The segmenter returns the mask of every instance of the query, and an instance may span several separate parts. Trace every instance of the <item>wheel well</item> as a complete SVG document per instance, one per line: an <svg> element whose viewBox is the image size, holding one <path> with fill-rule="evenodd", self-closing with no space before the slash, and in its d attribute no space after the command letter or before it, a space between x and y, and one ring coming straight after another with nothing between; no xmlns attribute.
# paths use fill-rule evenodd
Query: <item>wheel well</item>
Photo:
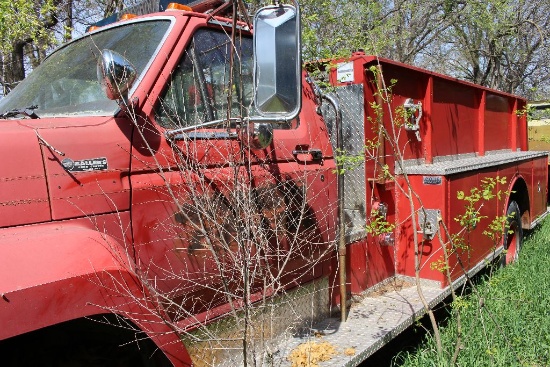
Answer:
<svg viewBox="0 0 550 367"><path fill-rule="evenodd" d="M511 192L509 201L515 201L518 205L520 210L521 220L521 225L523 229L529 229L531 224L530 211L530 207L529 196L527 186L523 178L519 177L514 183ZM504 211L506 213L506 207Z"/></svg>
<svg viewBox="0 0 550 367"><path fill-rule="evenodd" d="M0 341L0 352L3 366L96 366L117 367L121 366L154 367L173 366L166 357L147 336L128 320L113 314L103 314L69 321Z"/></svg>

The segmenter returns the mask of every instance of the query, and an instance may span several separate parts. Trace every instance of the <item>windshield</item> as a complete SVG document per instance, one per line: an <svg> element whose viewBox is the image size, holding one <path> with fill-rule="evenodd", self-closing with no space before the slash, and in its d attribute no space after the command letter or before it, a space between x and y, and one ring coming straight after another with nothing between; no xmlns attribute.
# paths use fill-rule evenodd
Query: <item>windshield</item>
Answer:
<svg viewBox="0 0 550 367"><path fill-rule="evenodd" d="M34 112L39 116L90 115L105 115L112 114L118 109L118 104L114 101L108 99L102 89L97 79L96 65L100 50L109 49L117 52L125 57L136 68L138 75L142 73L159 47L170 25L170 20L159 20L130 23L103 31L85 36L59 49L50 56L11 92L0 101L0 114L16 109L32 106L38 106Z"/></svg>

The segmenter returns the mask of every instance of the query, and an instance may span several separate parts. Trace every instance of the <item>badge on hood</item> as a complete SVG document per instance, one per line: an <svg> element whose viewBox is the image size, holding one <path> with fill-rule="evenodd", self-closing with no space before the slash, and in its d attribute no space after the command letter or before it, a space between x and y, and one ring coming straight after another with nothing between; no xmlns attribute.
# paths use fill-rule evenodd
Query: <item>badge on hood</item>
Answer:
<svg viewBox="0 0 550 367"><path fill-rule="evenodd" d="M101 157L99 158L95 158L79 160L73 160L69 158L65 158L61 163L66 171L75 172L95 171L106 170L108 169L107 157Z"/></svg>

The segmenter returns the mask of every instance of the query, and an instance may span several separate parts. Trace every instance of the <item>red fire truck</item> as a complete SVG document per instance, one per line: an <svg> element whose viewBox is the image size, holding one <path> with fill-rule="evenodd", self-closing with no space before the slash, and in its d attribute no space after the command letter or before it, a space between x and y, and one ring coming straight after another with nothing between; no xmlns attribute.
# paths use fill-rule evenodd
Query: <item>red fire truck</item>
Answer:
<svg viewBox="0 0 550 367"><path fill-rule="evenodd" d="M528 151L524 99L388 60L357 53L329 64L330 94L323 94L301 67L298 7L279 4L258 10L253 25L232 19L230 1L204 1L185 5L170 4L165 11L136 16L126 14L59 48L0 102L2 167L0 174L0 350L3 365L144 365L237 365L245 356L286 364L288 352L315 333L338 347L354 347L355 355L335 355L331 365L357 365L425 312L426 304L419 302L419 289L429 306L439 302L470 275L498 256L511 263L521 248L522 229L530 229L546 215L547 153ZM465 212L464 196L488 182L494 183L493 192L508 193L500 199L480 200L465 221L455 220ZM507 227L497 244L483 233L493 218L507 216ZM360 158L342 175L335 159L339 156ZM448 245L453 233L467 238L467 245L456 251ZM436 265L449 247L448 265L450 277ZM339 309L343 320L330 312ZM398 281L398 290L387 288Z"/></svg>

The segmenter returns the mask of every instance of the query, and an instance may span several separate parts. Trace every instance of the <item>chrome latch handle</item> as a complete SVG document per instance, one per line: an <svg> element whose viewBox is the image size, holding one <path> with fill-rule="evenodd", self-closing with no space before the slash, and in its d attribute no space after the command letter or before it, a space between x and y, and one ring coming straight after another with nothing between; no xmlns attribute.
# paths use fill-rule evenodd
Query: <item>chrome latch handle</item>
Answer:
<svg viewBox="0 0 550 367"><path fill-rule="evenodd" d="M421 141L420 132L419 133L420 128L419 123L422 117L423 110L422 109L422 102L420 101L415 105L413 98L409 98L404 102L403 106L405 114L405 119L404 126L405 130L415 132L416 137L418 141Z"/></svg>

